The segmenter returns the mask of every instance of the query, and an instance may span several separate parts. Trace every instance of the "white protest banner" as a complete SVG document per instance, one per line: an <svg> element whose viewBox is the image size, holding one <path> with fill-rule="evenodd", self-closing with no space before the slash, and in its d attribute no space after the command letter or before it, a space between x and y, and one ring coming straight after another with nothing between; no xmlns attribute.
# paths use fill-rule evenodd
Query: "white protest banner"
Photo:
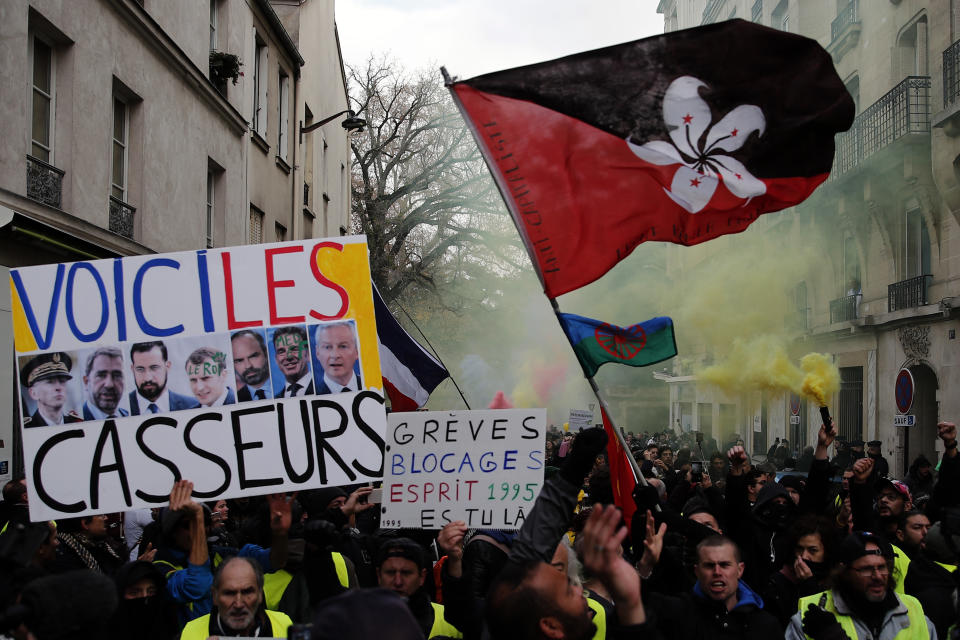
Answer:
<svg viewBox="0 0 960 640"><path fill-rule="evenodd" d="M389 415L384 469L381 526L387 528L410 528L439 529L449 522L462 520L470 527L517 529L522 525L543 483L546 409L505 409L444 412L393 413Z"/></svg>
<svg viewBox="0 0 960 640"><path fill-rule="evenodd" d="M209 500L350 483L380 477L385 416L366 242L363 236L182 252L22 268L9 272L20 397L24 408L23 441L31 517L37 521L164 504L175 479L192 479L197 498Z"/></svg>
<svg viewBox="0 0 960 640"><path fill-rule="evenodd" d="M593 422L594 418L592 410L570 409L569 420L570 429L574 431L578 431L581 429L587 429L593 427Z"/></svg>

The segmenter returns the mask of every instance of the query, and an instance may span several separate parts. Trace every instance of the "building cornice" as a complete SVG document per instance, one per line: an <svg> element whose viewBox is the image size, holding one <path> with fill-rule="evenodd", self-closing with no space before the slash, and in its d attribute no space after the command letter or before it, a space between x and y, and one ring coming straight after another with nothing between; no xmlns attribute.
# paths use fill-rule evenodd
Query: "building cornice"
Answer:
<svg viewBox="0 0 960 640"><path fill-rule="evenodd" d="M256 4L264 14L270 26L280 41L287 54L293 61L297 62L297 67L294 71L295 75L299 76L299 67L305 66L305 62L276 12L273 8L269 0L255 0Z"/></svg>

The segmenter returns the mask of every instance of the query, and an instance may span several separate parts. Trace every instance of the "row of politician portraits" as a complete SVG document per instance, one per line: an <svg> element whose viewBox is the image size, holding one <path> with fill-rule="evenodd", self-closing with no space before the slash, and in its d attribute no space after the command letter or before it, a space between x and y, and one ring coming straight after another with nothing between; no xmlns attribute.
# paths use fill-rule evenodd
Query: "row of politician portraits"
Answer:
<svg viewBox="0 0 960 640"><path fill-rule="evenodd" d="M225 405L257 400L358 391L363 388L355 322L350 320L312 325L289 325L260 330L242 330L232 333L105 346L72 352L57 351L18 358L25 427L40 426Z"/></svg>

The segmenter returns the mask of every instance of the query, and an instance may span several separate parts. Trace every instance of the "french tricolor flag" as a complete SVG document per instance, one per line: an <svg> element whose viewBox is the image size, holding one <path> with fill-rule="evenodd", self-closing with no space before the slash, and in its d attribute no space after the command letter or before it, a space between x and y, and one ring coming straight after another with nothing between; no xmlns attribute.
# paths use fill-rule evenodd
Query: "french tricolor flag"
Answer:
<svg viewBox="0 0 960 640"><path fill-rule="evenodd" d="M445 367L432 355L420 346L401 326L391 313L374 284L373 293L381 366L381 372L386 393L390 400L392 411L396 412L416 410L427 402L429 395L449 374Z"/></svg>

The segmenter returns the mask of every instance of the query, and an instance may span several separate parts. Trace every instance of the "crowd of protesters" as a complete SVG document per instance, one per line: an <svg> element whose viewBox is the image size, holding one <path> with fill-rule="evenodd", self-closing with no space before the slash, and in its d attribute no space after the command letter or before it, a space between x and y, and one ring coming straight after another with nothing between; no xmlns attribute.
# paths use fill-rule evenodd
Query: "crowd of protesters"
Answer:
<svg viewBox="0 0 960 640"><path fill-rule="evenodd" d="M956 637L960 522L960 465L955 424L944 422L937 426L943 450L936 472L926 459L915 460L903 481L894 478L873 444L838 442L834 425L824 425L807 451L798 451L777 440L761 465L753 465L737 438L720 448L693 435L658 434L627 438L645 479L633 491L629 522L616 506L606 459L606 435L600 427L573 434L552 430L546 443L548 470L543 489L519 531L476 530L456 521L437 531L381 529L370 487L322 489L257 498L198 502L188 479L175 482L165 508L30 524L25 478L4 486L0 527L0 635L18 638L206 638L210 636L337 638L599 639L608 638L774 638L836 640ZM779 469L802 467L804 474L778 474Z"/></svg>

